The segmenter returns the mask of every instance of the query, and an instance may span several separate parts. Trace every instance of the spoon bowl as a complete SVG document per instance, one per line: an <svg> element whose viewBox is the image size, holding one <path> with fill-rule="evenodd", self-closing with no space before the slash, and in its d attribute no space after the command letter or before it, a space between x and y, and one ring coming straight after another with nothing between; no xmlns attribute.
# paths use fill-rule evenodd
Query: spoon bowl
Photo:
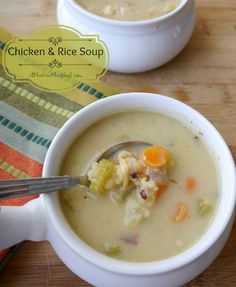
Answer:
<svg viewBox="0 0 236 287"><path fill-rule="evenodd" d="M127 142L122 142L118 144L111 146L104 151L96 160L96 162L98 162L102 159L111 159L115 157L119 150L121 150L124 148L128 149L128 150L132 149L131 150L135 147L139 146L144 148L153 145L151 144L146 142L140 141L125 141Z"/></svg>

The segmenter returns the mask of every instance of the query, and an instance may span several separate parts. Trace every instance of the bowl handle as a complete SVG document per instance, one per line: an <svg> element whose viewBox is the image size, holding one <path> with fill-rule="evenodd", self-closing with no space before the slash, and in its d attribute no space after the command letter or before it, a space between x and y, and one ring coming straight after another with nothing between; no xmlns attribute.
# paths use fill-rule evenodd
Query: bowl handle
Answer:
<svg viewBox="0 0 236 287"><path fill-rule="evenodd" d="M47 229L46 218L42 196L39 197L39 198L32 200L23 206L4 206L0 207L0 250L1 250L14 245L24 240L41 241L46 239Z"/></svg>

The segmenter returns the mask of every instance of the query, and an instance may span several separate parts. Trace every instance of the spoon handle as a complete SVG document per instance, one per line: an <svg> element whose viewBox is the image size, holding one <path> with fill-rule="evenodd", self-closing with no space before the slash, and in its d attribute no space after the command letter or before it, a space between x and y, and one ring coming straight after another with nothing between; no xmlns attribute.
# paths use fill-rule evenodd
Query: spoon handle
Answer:
<svg viewBox="0 0 236 287"><path fill-rule="evenodd" d="M9 199L27 196L31 195L35 195L43 193L47 193L59 190L73 187L79 184L85 185L89 186L89 182L87 176L54 176L56 177L38 178L22 179L10 180L6 180L0 181L0 200Z"/></svg>

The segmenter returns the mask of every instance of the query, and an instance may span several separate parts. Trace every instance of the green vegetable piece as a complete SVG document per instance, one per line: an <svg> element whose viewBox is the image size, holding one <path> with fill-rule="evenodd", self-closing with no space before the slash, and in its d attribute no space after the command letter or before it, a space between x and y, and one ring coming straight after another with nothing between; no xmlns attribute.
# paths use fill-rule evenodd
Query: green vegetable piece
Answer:
<svg viewBox="0 0 236 287"><path fill-rule="evenodd" d="M113 174L115 167L114 163L112 161L105 159L103 159L96 164L95 169L89 179L91 181L90 188L91 192L92 192L100 196L104 195L105 194L105 190L104 188L107 182L111 177Z"/></svg>
<svg viewBox="0 0 236 287"><path fill-rule="evenodd" d="M213 206L212 205L211 203L203 199L198 199L197 202L198 213L202 216L206 215L207 214L212 211Z"/></svg>
<svg viewBox="0 0 236 287"><path fill-rule="evenodd" d="M120 251L121 253L121 247L120 249L119 245L115 244L110 241L105 241L104 245L104 249L106 253L108 253L110 255L115 255L119 253Z"/></svg>
<svg viewBox="0 0 236 287"><path fill-rule="evenodd" d="M126 189L124 190L120 189L118 190L112 190L111 193L111 199L117 203L119 204L123 203L128 195L131 191L132 190Z"/></svg>
<svg viewBox="0 0 236 287"><path fill-rule="evenodd" d="M80 183L81 185L90 186L90 182L87 176L85 177L81 177Z"/></svg>
<svg viewBox="0 0 236 287"><path fill-rule="evenodd" d="M170 169L174 167L175 166L175 162L173 158L173 155L169 152L169 153L168 159L166 165L168 169Z"/></svg>

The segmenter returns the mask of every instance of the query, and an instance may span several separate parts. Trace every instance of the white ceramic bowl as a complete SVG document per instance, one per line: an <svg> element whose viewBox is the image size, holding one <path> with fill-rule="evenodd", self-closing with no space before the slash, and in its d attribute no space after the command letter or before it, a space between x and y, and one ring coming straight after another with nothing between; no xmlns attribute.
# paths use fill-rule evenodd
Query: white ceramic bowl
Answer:
<svg viewBox="0 0 236 287"><path fill-rule="evenodd" d="M130 93L110 97L96 102L84 108L76 114L61 128L51 144L46 157L43 170L43 176L49 176L56 175L63 155L75 138L91 125L106 116L125 111L140 110L164 113L174 117L188 126L194 131L203 133L202 139L210 148L218 166L221 187L218 207L214 218L206 233L192 246L180 254L165 260L145 263L131 263L117 260L101 254L90 247L78 238L65 219L61 210L57 193L42 196L22 207L2 207L0 215L0 249L17 243L26 239L35 240L48 240L62 261L76 274L90 283L97 287L128 287L132 286L141 287L145 286L152 287L169 287L180 286L201 273L217 256L227 241L233 221L236 195L235 174L235 166L230 152L225 142L215 128L199 113L183 103L161 95L140 93Z"/></svg>
<svg viewBox="0 0 236 287"><path fill-rule="evenodd" d="M166 63L175 57L187 44L192 34L195 21L195 15L194 0L182 0L180 5L176 9L170 13L161 17L140 21L119 21L101 17L91 13L82 8L75 0L58 0L57 9L57 15L58 23L72 27L84 34L98 34L101 40L105 42L108 48L110 56L110 62L109 69L117 72L134 73L147 71L158 67Z"/></svg>

